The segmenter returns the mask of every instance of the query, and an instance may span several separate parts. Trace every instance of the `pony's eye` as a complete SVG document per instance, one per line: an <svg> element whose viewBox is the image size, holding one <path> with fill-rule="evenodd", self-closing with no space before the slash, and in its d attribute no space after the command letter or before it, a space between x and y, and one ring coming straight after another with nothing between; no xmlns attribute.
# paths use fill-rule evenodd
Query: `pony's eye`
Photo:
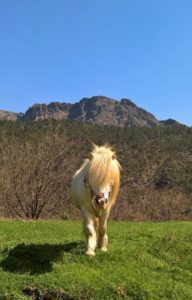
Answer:
<svg viewBox="0 0 192 300"><path fill-rule="evenodd" d="M90 153L88 158L90 159L88 160L92 160L93 159L93 155Z"/></svg>

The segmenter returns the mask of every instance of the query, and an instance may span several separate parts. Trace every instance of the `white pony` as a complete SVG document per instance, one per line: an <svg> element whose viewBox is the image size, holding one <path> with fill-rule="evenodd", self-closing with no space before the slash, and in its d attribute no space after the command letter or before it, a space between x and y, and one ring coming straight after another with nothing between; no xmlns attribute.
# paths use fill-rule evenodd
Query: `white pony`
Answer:
<svg viewBox="0 0 192 300"><path fill-rule="evenodd" d="M94 145L93 151L91 153L91 159L86 159L79 170L74 174L72 182L72 199L74 204L81 210L83 218L83 227L86 238L86 254L90 256L94 256L96 247L98 245L102 251L107 251L108 239L106 232L107 228L107 221L111 208L115 202L119 190L120 180L120 165L116 158L115 153L109 146L101 146L101 147Z"/></svg>

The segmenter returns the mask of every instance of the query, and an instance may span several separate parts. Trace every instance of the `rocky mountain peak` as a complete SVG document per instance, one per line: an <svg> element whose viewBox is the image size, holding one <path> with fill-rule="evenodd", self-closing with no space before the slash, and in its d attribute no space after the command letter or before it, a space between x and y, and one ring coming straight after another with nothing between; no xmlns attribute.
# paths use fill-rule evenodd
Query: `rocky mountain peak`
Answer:
<svg viewBox="0 0 192 300"><path fill-rule="evenodd" d="M37 103L30 107L23 115L19 115L19 114L0 111L0 119L14 120L21 119L24 121L34 121L48 119L58 119L79 120L104 125L122 126L133 127L151 127L159 125L164 126L175 124L176 121L170 119L166 121L158 121L154 115L143 109L137 106L134 102L129 99L123 98L119 101L105 96L94 96L89 98L82 98L79 102L73 103L60 102L56 101L49 104L41 104Z"/></svg>
<svg viewBox="0 0 192 300"><path fill-rule="evenodd" d="M122 105L126 105L136 107L136 104L129 99L123 98L123 100L122 98L120 102Z"/></svg>
<svg viewBox="0 0 192 300"><path fill-rule="evenodd" d="M8 111L0 110L0 120L16 121L17 120L21 118L22 118L23 114L21 113L10 112Z"/></svg>
<svg viewBox="0 0 192 300"><path fill-rule="evenodd" d="M168 120L164 120L160 121L161 125L165 126L169 126L178 125L179 124L176 120L172 119L166 119Z"/></svg>

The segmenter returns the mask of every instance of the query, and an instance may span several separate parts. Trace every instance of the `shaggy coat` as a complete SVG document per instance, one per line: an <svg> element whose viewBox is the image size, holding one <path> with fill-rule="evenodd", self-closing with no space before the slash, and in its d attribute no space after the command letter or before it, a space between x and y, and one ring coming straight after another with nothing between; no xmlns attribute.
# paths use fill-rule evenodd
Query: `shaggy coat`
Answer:
<svg viewBox="0 0 192 300"><path fill-rule="evenodd" d="M115 153L109 146L101 146L101 147L94 145L93 151L91 153L91 159L86 159L80 168L75 174L72 181L72 202L81 210L83 218L84 227L84 231L87 240L86 255L95 255L95 249L97 245L104 251L107 251L108 240L106 232L107 226L107 221L111 208L116 200L120 184L120 165L116 158Z"/></svg>

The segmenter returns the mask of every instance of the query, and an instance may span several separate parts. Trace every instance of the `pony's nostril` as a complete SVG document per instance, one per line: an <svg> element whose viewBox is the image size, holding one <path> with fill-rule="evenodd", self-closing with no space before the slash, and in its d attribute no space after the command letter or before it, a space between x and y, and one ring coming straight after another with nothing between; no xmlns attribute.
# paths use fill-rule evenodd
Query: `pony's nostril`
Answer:
<svg viewBox="0 0 192 300"><path fill-rule="evenodd" d="M108 199L105 199L105 205L108 201Z"/></svg>
<svg viewBox="0 0 192 300"><path fill-rule="evenodd" d="M100 193L99 197L102 198L104 197L104 194L102 193Z"/></svg>
<svg viewBox="0 0 192 300"><path fill-rule="evenodd" d="M96 195L97 199L99 199L104 198L104 194L103 193L99 193Z"/></svg>
<svg viewBox="0 0 192 300"><path fill-rule="evenodd" d="M100 203L100 199L98 198L96 198L97 205L98 204Z"/></svg>

